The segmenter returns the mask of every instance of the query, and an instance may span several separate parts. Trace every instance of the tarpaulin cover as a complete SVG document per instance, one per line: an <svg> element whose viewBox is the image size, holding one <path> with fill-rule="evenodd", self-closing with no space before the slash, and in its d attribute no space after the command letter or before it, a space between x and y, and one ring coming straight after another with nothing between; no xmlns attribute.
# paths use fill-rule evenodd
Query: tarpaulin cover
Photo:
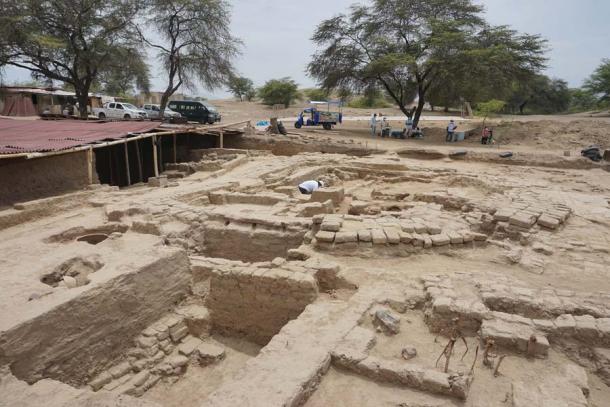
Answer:
<svg viewBox="0 0 610 407"><path fill-rule="evenodd" d="M159 123L147 121L138 122L132 121L110 122L102 122L71 120L48 121L44 120L24 120L0 119L0 154L40 152L52 152L95 143L120 139L130 135L149 131L158 127Z"/></svg>

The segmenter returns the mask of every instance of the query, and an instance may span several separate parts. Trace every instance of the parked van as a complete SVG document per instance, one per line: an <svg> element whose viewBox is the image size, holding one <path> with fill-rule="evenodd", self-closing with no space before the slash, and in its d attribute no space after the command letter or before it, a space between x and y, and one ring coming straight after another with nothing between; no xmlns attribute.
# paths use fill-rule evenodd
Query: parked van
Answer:
<svg viewBox="0 0 610 407"><path fill-rule="evenodd" d="M201 123L213 124L221 121L221 116L214 106L198 101L169 101L168 107L173 111L179 113L189 121L193 121Z"/></svg>

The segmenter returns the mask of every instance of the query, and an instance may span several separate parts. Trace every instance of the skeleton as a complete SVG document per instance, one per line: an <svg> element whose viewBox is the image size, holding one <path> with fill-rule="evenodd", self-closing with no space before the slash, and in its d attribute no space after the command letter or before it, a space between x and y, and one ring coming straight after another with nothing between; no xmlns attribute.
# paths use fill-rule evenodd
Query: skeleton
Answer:
<svg viewBox="0 0 610 407"><path fill-rule="evenodd" d="M459 317L452 318L453 326L450 333L450 338L442 353L439 356L436 362L435 366L437 366L440 360L444 355L446 359L444 368L444 372L447 373L450 361L456 341L461 338L466 348L466 350L460 359L463 360L469 350L466 339L461 332L459 328Z"/></svg>
<svg viewBox="0 0 610 407"><path fill-rule="evenodd" d="M499 369L502 362L507 355L501 355L499 359L494 371L494 377L495 377L499 376Z"/></svg>
<svg viewBox="0 0 610 407"><path fill-rule="evenodd" d="M491 358L495 358L495 355L491 354L491 350L493 349L495 342L493 339L489 337L485 339L485 347L483 355L483 365L489 368L493 368L493 360L491 360Z"/></svg>

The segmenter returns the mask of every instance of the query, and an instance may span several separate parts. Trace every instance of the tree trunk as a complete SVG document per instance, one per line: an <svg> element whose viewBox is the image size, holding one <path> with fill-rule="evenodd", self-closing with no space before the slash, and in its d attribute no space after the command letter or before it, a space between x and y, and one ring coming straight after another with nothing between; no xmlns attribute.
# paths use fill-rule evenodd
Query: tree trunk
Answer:
<svg viewBox="0 0 610 407"><path fill-rule="evenodd" d="M524 109L526 105L528 102L527 101L523 102L523 103L519 105L519 111L522 116L524 113Z"/></svg>
<svg viewBox="0 0 610 407"><path fill-rule="evenodd" d="M445 106L443 111L445 112L443 113L448 113L449 111L449 107Z"/></svg>
<svg viewBox="0 0 610 407"><path fill-rule="evenodd" d="M418 127L418 125L425 103L425 94L424 90L420 87L418 93L418 104L415 110L415 114L413 122L413 126L414 128Z"/></svg>
<svg viewBox="0 0 610 407"><path fill-rule="evenodd" d="M75 87L75 92L79 107L79 115L81 119L88 119L88 113L87 109L88 105L88 95L89 91L88 87Z"/></svg>

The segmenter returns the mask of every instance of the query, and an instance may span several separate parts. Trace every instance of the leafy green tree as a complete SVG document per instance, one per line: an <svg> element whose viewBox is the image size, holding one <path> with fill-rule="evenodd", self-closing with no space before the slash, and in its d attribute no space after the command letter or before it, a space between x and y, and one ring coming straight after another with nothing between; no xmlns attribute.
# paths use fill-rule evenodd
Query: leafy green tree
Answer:
<svg viewBox="0 0 610 407"><path fill-rule="evenodd" d="M505 101L494 99L485 102L481 102L477 104L476 108L476 112L478 116L483 116L483 128L487 119L490 116L496 115L502 112L506 105Z"/></svg>
<svg viewBox="0 0 610 407"><path fill-rule="evenodd" d="M570 89L570 101L569 112L574 113L590 111L596 109L598 105L598 98L588 89L577 88L575 89Z"/></svg>
<svg viewBox="0 0 610 407"><path fill-rule="evenodd" d="M610 104L610 59L603 59L601 64L585 82L584 88L599 96L599 101L605 105Z"/></svg>
<svg viewBox="0 0 610 407"><path fill-rule="evenodd" d="M162 114L171 96L182 86L194 90L197 82L210 91L225 85L234 74L232 61L239 53L240 41L230 33L230 6L226 0L147 0L147 12L146 24L159 34L161 41L156 41L139 29L143 41L157 52L158 58L164 66L168 82L161 98L160 109Z"/></svg>
<svg viewBox="0 0 610 407"><path fill-rule="evenodd" d="M287 77L286 78L269 80L258 90L258 94L265 105L269 105L282 104L287 107L300 97L297 85L295 81Z"/></svg>
<svg viewBox="0 0 610 407"><path fill-rule="evenodd" d="M303 90L303 93L309 100L314 101L325 101L329 98L330 94L327 90L320 88L310 88L312 89L307 89Z"/></svg>
<svg viewBox="0 0 610 407"><path fill-rule="evenodd" d="M0 66L11 65L29 70L35 79L46 78L62 82L74 88L79 105L80 117L87 118L88 93L105 65L110 63L120 49L133 50L135 46L133 33L130 28L131 21L137 14L140 2L136 0L28 0L20 1L0 0ZM122 61L126 67L130 61Z"/></svg>
<svg viewBox="0 0 610 407"><path fill-rule="evenodd" d="M239 76L232 76L229 80L227 85L230 91L235 97L240 99L240 101L247 100L251 100L255 92L254 86L252 80L248 78Z"/></svg>
<svg viewBox="0 0 610 407"><path fill-rule="evenodd" d="M544 42L539 36L520 34L503 26L491 28L481 17L482 7L475 4L470 0L374 0L371 6L356 5L352 7L349 16L339 15L323 22L318 26L312 40L322 48L314 56L307 70L324 88L349 87L353 89L361 89L373 83L382 87L404 114L418 121L432 86L444 83L455 75L460 78L470 75L464 90L478 92L477 87L487 84L487 88L491 90L493 82L508 83L537 71L544 66ZM419 100L415 109L408 108L415 99Z"/></svg>
<svg viewBox="0 0 610 407"><path fill-rule="evenodd" d="M141 50L135 49L117 48L107 64L101 67L98 77L93 86L106 94L125 97L134 94L134 90L138 90L145 93L150 93L149 67L145 62L145 56Z"/></svg>
<svg viewBox="0 0 610 407"><path fill-rule="evenodd" d="M569 109L571 95L567 84L564 80L558 79L552 79L544 75L534 75L530 79L518 83L513 87L513 91L508 100L509 106L513 109L518 109L520 114L524 114L527 106L529 113L542 114L550 114L564 112Z"/></svg>

